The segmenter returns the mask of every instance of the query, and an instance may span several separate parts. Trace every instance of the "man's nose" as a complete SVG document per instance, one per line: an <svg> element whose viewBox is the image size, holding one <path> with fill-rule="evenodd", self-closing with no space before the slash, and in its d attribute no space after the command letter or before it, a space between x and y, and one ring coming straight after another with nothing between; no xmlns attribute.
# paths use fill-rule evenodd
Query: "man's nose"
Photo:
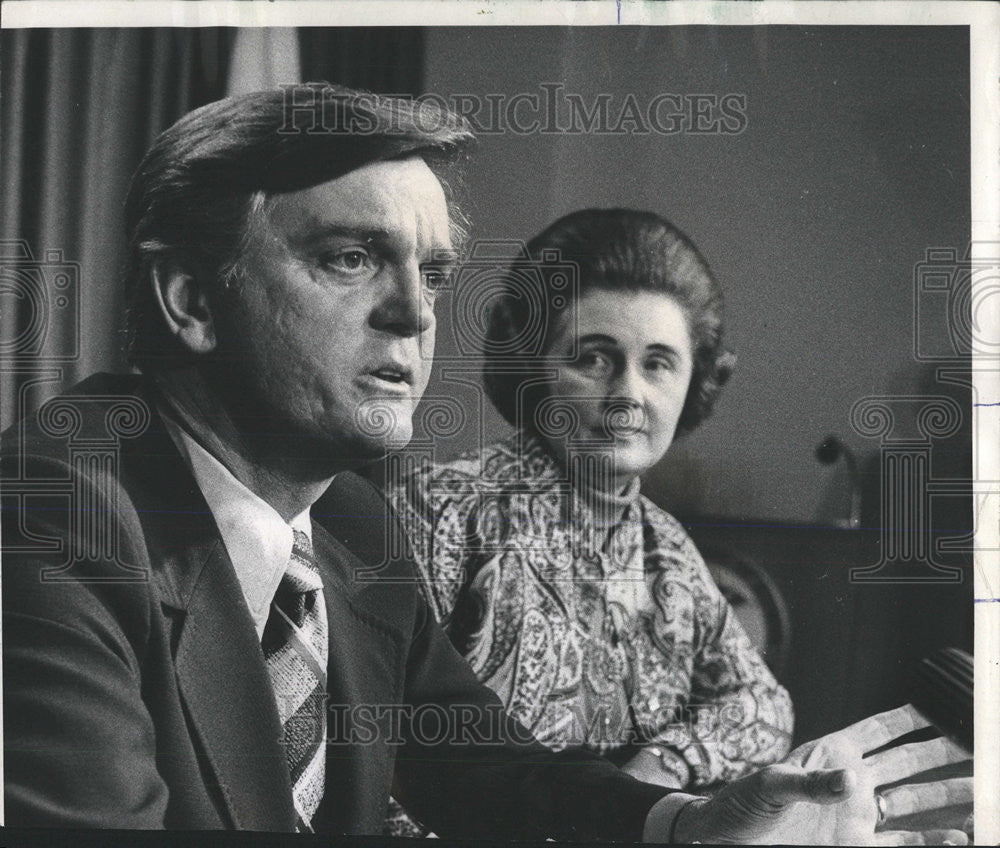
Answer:
<svg viewBox="0 0 1000 848"><path fill-rule="evenodd" d="M398 270L385 284L385 291L372 313L370 323L376 329L404 337L413 337L434 327L434 315L432 305L426 296L419 266L415 263Z"/></svg>

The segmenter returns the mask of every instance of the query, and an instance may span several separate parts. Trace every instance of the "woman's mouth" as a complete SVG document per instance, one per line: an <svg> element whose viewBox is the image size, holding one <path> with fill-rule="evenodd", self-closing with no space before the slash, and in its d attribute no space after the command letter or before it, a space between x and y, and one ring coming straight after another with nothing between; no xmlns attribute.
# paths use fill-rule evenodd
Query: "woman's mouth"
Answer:
<svg viewBox="0 0 1000 848"><path fill-rule="evenodd" d="M607 408L602 417L601 428L607 437L615 439L634 436L645 431L646 425L646 417L642 407L622 404Z"/></svg>

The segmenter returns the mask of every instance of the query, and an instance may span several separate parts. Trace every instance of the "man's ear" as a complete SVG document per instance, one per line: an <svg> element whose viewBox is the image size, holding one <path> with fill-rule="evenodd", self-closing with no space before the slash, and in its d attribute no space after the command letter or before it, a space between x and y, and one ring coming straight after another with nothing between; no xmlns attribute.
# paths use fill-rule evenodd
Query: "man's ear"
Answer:
<svg viewBox="0 0 1000 848"><path fill-rule="evenodd" d="M216 335L213 317L205 285L193 274L169 257L164 257L155 261L152 268L151 280L156 298L168 332L175 337L182 346L193 353L203 354L212 352L216 346Z"/></svg>

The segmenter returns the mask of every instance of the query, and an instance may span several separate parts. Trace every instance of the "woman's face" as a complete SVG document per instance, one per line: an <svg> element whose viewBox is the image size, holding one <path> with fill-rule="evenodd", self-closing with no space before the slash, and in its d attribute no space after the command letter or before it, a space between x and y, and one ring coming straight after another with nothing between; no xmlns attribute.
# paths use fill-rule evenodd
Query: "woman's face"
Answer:
<svg viewBox="0 0 1000 848"><path fill-rule="evenodd" d="M693 367L692 346L685 312L671 297L653 292L614 292L595 289L580 297L576 310L567 310L542 367L557 369L559 375L546 400L539 406L536 427L545 438L547 412L555 422L558 408L572 407L574 423L568 435L558 437L552 428L546 441L565 467L568 450L586 450L588 443L596 450L612 448L615 483L622 484L650 469L669 449L686 398Z"/></svg>

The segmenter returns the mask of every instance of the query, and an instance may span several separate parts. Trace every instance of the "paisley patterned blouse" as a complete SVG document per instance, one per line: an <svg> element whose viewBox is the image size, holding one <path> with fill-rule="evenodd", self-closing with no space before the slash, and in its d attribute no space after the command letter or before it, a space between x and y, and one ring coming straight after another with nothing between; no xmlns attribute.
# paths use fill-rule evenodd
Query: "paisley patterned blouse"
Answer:
<svg viewBox="0 0 1000 848"><path fill-rule="evenodd" d="M541 441L520 433L479 453L409 475L390 488L389 495L411 538L424 589L435 615L480 678L499 694L508 711L552 749L579 744L606 754L638 745L654 744L668 770L671 758L683 759L692 787L728 781L782 758L790 747L793 716L790 700L755 650L680 523L638 493L638 479L621 498L609 498L572 486Z"/></svg>

